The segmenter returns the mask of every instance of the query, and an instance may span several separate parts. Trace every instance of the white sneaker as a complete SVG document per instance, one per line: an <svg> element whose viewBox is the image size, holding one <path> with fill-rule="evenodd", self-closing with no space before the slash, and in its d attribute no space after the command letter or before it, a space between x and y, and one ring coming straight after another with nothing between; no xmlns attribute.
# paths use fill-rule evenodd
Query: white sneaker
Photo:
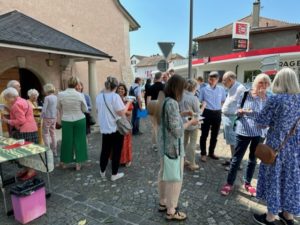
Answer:
<svg viewBox="0 0 300 225"><path fill-rule="evenodd" d="M117 173L116 175L112 175L111 177L111 181L116 181L118 179L122 178L124 175L124 173L120 172L122 173Z"/></svg>
<svg viewBox="0 0 300 225"><path fill-rule="evenodd" d="M100 174L101 178L105 178L105 171L103 172L102 173L100 168Z"/></svg>

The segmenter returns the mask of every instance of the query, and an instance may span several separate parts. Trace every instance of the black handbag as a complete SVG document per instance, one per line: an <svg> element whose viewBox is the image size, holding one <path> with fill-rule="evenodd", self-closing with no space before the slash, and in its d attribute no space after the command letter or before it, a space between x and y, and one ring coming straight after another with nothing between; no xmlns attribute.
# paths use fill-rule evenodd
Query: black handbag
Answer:
<svg viewBox="0 0 300 225"><path fill-rule="evenodd" d="M96 123L95 119L94 119L90 113L84 113L86 117L86 123L91 126L95 125Z"/></svg>

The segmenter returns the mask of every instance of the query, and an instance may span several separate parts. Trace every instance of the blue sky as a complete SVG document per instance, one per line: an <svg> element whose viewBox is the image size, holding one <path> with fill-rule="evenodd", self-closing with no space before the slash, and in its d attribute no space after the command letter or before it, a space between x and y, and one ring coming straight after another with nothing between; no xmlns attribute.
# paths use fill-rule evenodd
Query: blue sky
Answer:
<svg viewBox="0 0 300 225"><path fill-rule="evenodd" d="M135 54L148 56L154 54L161 53L157 43L163 41L169 41L176 42L172 53L178 53L187 56L188 50L189 20L189 0L121 0L122 4L138 22L142 26L138 31L130 32L131 55ZM222 27L232 22L247 16L251 14L254 0L194 0L194 27L193 38L212 31L213 29ZM300 0L261 0L261 16L280 20L293 23L300 23L300 16L299 12L300 4Z"/></svg>

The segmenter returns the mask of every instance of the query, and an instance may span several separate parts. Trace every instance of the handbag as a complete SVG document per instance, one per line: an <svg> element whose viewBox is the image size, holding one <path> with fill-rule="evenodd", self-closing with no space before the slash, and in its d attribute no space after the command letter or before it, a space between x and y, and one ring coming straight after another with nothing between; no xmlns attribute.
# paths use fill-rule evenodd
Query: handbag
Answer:
<svg viewBox="0 0 300 225"><path fill-rule="evenodd" d="M117 119L115 115L112 112L108 106L105 98L105 94L103 92L103 98L106 106L112 116L116 121L117 128L119 132L121 135L125 135L129 133L132 129L132 125L131 124L125 116L123 116Z"/></svg>
<svg viewBox="0 0 300 225"><path fill-rule="evenodd" d="M148 113L147 109L138 109L137 114L137 118L147 118L148 114Z"/></svg>
<svg viewBox="0 0 300 225"><path fill-rule="evenodd" d="M86 118L86 123L90 126L92 126L96 124L96 121L95 120L90 113L84 113Z"/></svg>
<svg viewBox="0 0 300 225"><path fill-rule="evenodd" d="M261 143L260 142L256 148L255 152L255 156L261 160L264 164L273 164L275 161L278 154L283 148L287 142L290 137L295 134L296 129L300 121L300 118L299 118L290 130L282 142L277 150L275 150L271 147L266 144Z"/></svg>
<svg viewBox="0 0 300 225"><path fill-rule="evenodd" d="M179 137L178 141L179 151L174 158L167 153L166 148L166 133L165 114L165 105L168 100L167 98L163 105L162 114L162 119L163 139L164 152L163 161L163 169L162 180L165 181L174 182L181 181L182 179L181 168L181 164L180 149L181 141Z"/></svg>

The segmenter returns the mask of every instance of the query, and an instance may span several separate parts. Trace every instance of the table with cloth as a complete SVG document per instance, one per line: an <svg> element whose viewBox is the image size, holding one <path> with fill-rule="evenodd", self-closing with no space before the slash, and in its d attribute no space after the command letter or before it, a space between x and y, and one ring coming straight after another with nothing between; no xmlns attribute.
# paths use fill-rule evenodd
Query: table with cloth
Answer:
<svg viewBox="0 0 300 225"><path fill-rule="evenodd" d="M14 160L17 160L19 164L42 172L46 172L47 174L49 193L51 188L49 173L53 171L54 167L54 161L52 152L49 148L45 146L39 145L29 142L25 142L23 145L19 144L18 140L12 138L8 138L0 136L0 185L1 189L4 199L4 205L6 213L8 213L7 208L7 204L5 196L5 187L13 182L9 179L5 179L3 174L2 163Z"/></svg>

